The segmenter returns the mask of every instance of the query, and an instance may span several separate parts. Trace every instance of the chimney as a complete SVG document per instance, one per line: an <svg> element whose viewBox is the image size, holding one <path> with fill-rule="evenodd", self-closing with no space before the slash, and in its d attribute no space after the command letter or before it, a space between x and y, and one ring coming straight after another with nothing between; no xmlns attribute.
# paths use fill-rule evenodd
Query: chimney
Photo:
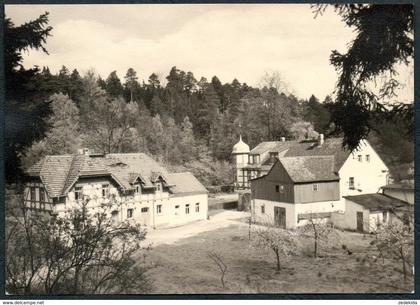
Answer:
<svg viewBox="0 0 420 305"><path fill-rule="evenodd" d="M285 137L281 137L281 142L285 142Z"/></svg>
<svg viewBox="0 0 420 305"><path fill-rule="evenodd" d="M324 143L324 134L319 134L318 145L318 146L322 146Z"/></svg>

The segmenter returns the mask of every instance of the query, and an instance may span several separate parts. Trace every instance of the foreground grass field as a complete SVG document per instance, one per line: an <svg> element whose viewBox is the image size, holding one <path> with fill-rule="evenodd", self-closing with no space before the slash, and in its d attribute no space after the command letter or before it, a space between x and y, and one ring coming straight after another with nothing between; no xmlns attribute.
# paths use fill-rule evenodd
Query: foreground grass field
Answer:
<svg viewBox="0 0 420 305"><path fill-rule="evenodd" d="M171 245L161 245L156 247L146 256L157 265L149 274L153 282L153 289L150 293L167 294L245 293L406 293L410 292L414 289L412 278L405 283L400 272L401 266L397 261L379 259L375 262L374 252L370 248L369 244L371 237L356 233L348 232L341 232L341 242L336 246L320 254L324 257L314 259L311 255L311 245L310 240L305 240L302 244L302 250L298 255L282 260L282 268L280 272L275 271L275 258L272 252L267 250L255 249L249 246L248 231L247 226L238 222L237 225L202 233L193 237L183 239ZM220 272L217 266L208 256L209 251L215 251L220 254L227 267L225 279L226 287L223 288L220 279ZM341 244L345 244L350 251L344 250Z"/></svg>

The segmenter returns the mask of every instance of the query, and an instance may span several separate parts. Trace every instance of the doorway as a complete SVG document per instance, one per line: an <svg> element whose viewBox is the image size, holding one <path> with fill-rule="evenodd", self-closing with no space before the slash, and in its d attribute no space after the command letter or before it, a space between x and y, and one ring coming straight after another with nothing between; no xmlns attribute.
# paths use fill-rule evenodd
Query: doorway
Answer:
<svg viewBox="0 0 420 305"><path fill-rule="evenodd" d="M364 230L363 229L363 212L357 212L357 232L361 232L361 234Z"/></svg>
<svg viewBox="0 0 420 305"><path fill-rule="evenodd" d="M286 212L285 208L279 207L274 207L274 217L275 225L281 228L286 228Z"/></svg>

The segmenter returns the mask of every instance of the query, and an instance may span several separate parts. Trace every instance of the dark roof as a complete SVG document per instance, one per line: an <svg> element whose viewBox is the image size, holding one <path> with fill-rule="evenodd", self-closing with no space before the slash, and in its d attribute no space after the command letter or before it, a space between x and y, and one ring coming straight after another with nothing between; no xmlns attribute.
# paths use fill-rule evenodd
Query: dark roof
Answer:
<svg viewBox="0 0 420 305"><path fill-rule="evenodd" d="M343 148L342 144L343 142L343 138L326 138L322 146L319 146L317 140L291 141L276 141L262 142L253 149L251 150L250 154L261 154L265 152L277 152L286 151L284 157L313 156L334 156L334 162L335 160L334 169L338 172L351 153L351 151ZM250 166L250 168L255 167L255 166Z"/></svg>
<svg viewBox="0 0 420 305"><path fill-rule="evenodd" d="M54 156L47 156L40 162L36 164L28 170L28 175L39 177L45 186L46 190L50 196L55 197L59 196L62 192L64 184L65 185L69 171L70 171L73 159L73 155L56 155Z"/></svg>
<svg viewBox="0 0 420 305"><path fill-rule="evenodd" d="M392 189L405 190L409 190L414 191L414 181L404 181L406 182L402 182L390 184L383 186L382 185L382 189Z"/></svg>
<svg viewBox="0 0 420 305"><path fill-rule="evenodd" d="M92 157L88 155L78 154L73 155L47 156L28 170L27 175L34 177L40 177L50 197L65 196L70 189L81 177L102 176L109 176L120 185L123 189L128 190L133 189L135 180L139 177L145 188L154 188L154 182L160 176L164 181L166 186L174 189L174 193L197 192L208 192L195 177L189 173L169 174L167 170L147 155L142 153L131 153L129 154L109 154L102 157L96 156Z"/></svg>
<svg viewBox="0 0 420 305"><path fill-rule="evenodd" d="M371 211L393 210L393 209L405 206L407 206L407 203L401 200L377 193L367 194L351 196L345 196L343 197L358 204Z"/></svg>
<svg viewBox="0 0 420 305"><path fill-rule="evenodd" d="M301 157L287 157L279 158L279 161L285 169L288 174L293 182L305 182L328 181L335 181L339 180L339 176L337 174L334 170L334 156L303 156Z"/></svg>
<svg viewBox="0 0 420 305"><path fill-rule="evenodd" d="M351 151L343 148L342 144L343 142L343 138L326 138L322 146L318 146L318 141L303 141L291 146L286 152L285 157L308 156L325 156L327 155L334 156L335 165L334 163L334 169L338 172L347 159L351 153Z"/></svg>

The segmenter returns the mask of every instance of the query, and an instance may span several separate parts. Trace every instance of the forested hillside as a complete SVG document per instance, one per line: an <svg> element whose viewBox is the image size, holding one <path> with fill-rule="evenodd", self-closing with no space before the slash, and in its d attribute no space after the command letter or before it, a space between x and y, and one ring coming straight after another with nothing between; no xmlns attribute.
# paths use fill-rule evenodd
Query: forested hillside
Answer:
<svg viewBox="0 0 420 305"><path fill-rule="evenodd" d="M107 76L98 75L93 68L82 73L75 69L71 71L64 65L58 73L51 73L49 67L36 67L26 70L22 65L22 52L31 49L44 49L44 45L52 29L48 25L48 13L32 21L17 28L8 18L5 22L6 96L6 172L9 183L15 181L23 168L30 166L46 154L75 153L79 147L87 147L96 152L108 153L117 152L146 152L172 168L192 171L207 185L222 185L232 183L230 159L232 147L238 140L240 132L245 141L252 147L263 141L278 140L282 137L293 139L316 137L319 132L330 136L332 129L330 122L329 107L333 102L328 96L320 100L313 95L308 99L289 94L277 72L261 76L261 86L253 87L236 79L222 84L217 76L207 79L174 66L165 77L154 74L147 76L130 68L121 80L115 70ZM398 134L405 125L390 121L386 123L376 123L376 133L370 135L372 141L389 165L395 167L413 160L413 144Z"/></svg>

